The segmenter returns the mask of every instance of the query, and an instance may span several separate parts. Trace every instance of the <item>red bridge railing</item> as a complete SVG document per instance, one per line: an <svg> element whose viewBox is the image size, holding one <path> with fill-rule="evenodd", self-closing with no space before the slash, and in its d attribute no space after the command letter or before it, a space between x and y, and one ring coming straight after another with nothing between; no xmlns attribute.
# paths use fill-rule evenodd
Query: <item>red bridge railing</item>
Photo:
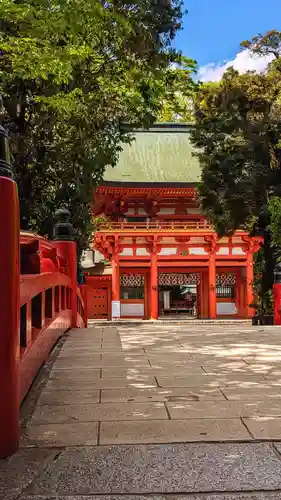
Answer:
<svg viewBox="0 0 281 500"><path fill-rule="evenodd" d="M20 405L41 366L47 358L57 339L71 327L83 327L87 326L86 297L85 288L77 286L77 268L76 245L71 239L71 225L68 220L69 213L62 209L57 212L58 221L55 227L55 241L49 241L35 234L27 232L19 232L19 207L16 183L13 181L7 151L7 134L0 125L0 233L1 237L0 252L0 457L10 456L19 447L19 413Z"/></svg>
<svg viewBox="0 0 281 500"><path fill-rule="evenodd" d="M76 244L70 241L51 242L32 233L22 233L20 235L21 274L20 279L20 316L19 320L20 330L19 334L20 348L20 402L24 398L40 367L49 354L51 348L60 336L71 327L85 327L87 320L85 314L85 307L83 295L83 288L77 287L76 272Z"/></svg>

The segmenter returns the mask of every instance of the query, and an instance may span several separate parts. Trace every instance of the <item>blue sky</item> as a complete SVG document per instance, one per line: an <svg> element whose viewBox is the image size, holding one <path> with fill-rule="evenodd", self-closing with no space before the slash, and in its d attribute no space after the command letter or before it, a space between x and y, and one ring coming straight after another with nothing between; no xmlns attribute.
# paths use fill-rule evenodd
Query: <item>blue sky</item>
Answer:
<svg viewBox="0 0 281 500"><path fill-rule="evenodd" d="M185 7L189 12L184 20L184 28L177 37L175 44L184 54L197 60L200 66L205 66L210 65L215 66L227 61L234 60L239 49L239 45L240 41L247 39L260 32L263 33L270 29L279 29L281 32L281 0L184 0Z"/></svg>

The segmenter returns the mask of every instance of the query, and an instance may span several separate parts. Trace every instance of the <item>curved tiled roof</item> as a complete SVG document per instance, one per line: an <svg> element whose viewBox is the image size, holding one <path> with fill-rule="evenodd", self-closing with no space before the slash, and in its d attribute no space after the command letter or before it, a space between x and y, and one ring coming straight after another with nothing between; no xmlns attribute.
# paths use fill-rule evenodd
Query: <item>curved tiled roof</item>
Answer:
<svg viewBox="0 0 281 500"><path fill-rule="evenodd" d="M117 166L113 168L107 167L104 177L104 182L125 183L196 183L200 182L201 172L198 158L194 154L195 150L191 143L189 133L192 125L184 124L156 124L146 131L142 129L135 131L135 140L130 144L124 144Z"/></svg>

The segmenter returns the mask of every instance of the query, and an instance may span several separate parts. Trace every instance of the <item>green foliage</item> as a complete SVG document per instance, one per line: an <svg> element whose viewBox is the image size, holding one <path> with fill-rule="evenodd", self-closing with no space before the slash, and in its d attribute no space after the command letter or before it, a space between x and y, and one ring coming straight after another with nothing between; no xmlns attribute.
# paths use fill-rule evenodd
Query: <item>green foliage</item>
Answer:
<svg viewBox="0 0 281 500"><path fill-rule="evenodd" d="M101 180L106 166L116 164L122 143L131 140L130 131L137 126L147 126L156 119L166 92L166 84L171 63L181 63L181 58L171 47L171 42L180 26L182 14L180 0L151 2L146 0L140 2L72 0L1 0L0 5L0 91L4 96L5 116L5 126L9 129L14 168L19 188L22 228L35 230L51 236L52 215L61 203L65 204L71 212L78 242L81 249L86 247L92 231L91 208L94 186Z"/></svg>
<svg viewBox="0 0 281 500"><path fill-rule="evenodd" d="M269 30L265 35L259 34L256 36L254 36L252 40L247 40L240 43L242 49L246 48L255 54L262 55L273 55L277 60L281 54L281 32L276 30Z"/></svg>
<svg viewBox="0 0 281 500"><path fill-rule="evenodd" d="M158 113L157 121L166 123L171 122L182 122L184 123L192 121L194 117L193 112L193 102L192 97L198 85L191 77L196 72L197 68L196 62L183 56L179 64L173 66L168 68L166 74L164 98L161 103L161 109L159 115Z"/></svg>
<svg viewBox="0 0 281 500"><path fill-rule="evenodd" d="M269 199L268 206L270 217L270 224L272 235L272 241L275 246L281 250L281 198L276 196L274 196Z"/></svg>
<svg viewBox="0 0 281 500"><path fill-rule="evenodd" d="M194 144L200 148L199 158L202 168L202 179L200 194L203 208L221 235L232 233L237 229L244 227L254 234L260 234L265 238L258 272L259 278L257 284L263 308L270 308L270 297L273 281L273 271L276 255L281 252L281 239L278 233L278 225L281 221L280 217L281 157L280 141L281 131L281 59L279 55L281 46L281 32L272 31L263 36L259 35L251 41L243 42L242 47L263 55L274 54L275 58L265 74L259 74L251 72L241 75L232 68L227 71L220 82L202 85L196 93L194 102L196 121L193 137Z"/></svg>

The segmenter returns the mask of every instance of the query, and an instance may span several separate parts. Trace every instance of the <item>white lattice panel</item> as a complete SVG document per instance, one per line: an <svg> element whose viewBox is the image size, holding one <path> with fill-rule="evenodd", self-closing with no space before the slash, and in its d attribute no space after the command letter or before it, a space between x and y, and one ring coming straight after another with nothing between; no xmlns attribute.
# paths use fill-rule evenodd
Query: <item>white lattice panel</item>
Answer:
<svg viewBox="0 0 281 500"><path fill-rule="evenodd" d="M144 277L143 275L133 274L122 274L121 277L120 282L121 280L121 285L125 287L132 287L143 286L144 284Z"/></svg>
<svg viewBox="0 0 281 500"><path fill-rule="evenodd" d="M200 275L196 273L191 273L189 274L159 274L158 277L158 284L161 286L166 286L187 285L198 285L200 282Z"/></svg>
<svg viewBox="0 0 281 500"><path fill-rule="evenodd" d="M236 281L236 275L231 273L224 273L220 275L217 275L216 278L216 282L217 286L230 286L235 285Z"/></svg>

